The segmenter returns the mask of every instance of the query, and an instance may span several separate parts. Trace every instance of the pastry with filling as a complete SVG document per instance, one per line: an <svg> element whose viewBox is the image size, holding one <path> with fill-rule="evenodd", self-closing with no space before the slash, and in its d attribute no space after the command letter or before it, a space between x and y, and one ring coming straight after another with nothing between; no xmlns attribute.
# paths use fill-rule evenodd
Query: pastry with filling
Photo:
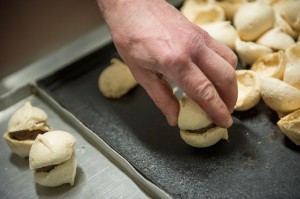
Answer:
<svg viewBox="0 0 300 199"><path fill-rule="evenodd" d="M121 97L127 93L138 84L134 78L128 67L121 61L119 59L113 58L111 61L111 65L104 69L101 73L99 77L98 82L99 89L105 97L110 98L117 99Z"/></svg>
<svg viewBox="0 0 300 199"><path fill-rule="evenodd" d="M180 105L180 109L178 119L178 126L180 129L180 133L181 137L188 145L199 148L209 147L215 144L222 139L228 140L228 134L227 129L221 128L216 126L202 108L191 99L185 96L180 99L179 103Z"/></svg>
<svg viewBox="0 0 300 199"><path fill-rule="evenodd" d="M3 137L12 151L21 157L28 157L31 146L38 134L42 134L49 131L51 127L47 123L48 116L43 110L37 107L32 106L30 102L26 102L23 106L14 113L10 119L8 124L8 128L6 133L4 133Z"/></svg>
<svg viewBox="0 0 300 199"><path fill-rule="evenodd" d="M30 169L34 170L34 178L37 183L43 186L53 187L68 183L69 184L74 185L75 178L77 165L75 152L74 147L76 140L71 134L63 131L51 131L44 134L38 135L33 144L32 145L29 156L29 163Z"/></svg>

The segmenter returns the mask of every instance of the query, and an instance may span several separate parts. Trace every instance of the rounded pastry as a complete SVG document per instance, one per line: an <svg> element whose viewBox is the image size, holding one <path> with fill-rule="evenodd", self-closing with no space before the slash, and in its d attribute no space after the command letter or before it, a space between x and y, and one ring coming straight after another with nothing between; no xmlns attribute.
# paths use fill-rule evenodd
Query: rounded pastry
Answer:
<svg viewBox="0 0 300 199"><path fill-rule="evenodd" d="M268 31L260 37L257 41L258 44L264 45L270 47L271 49L278 50L284 50L295 43L294 39L289 35L283 32L278 28L274 28Z"/></svg>
<svg viewBox="0 0 300 199"><path fill-rule="evenodd" d="M300 90L282 81L275 78L261 78L261 95L265 103L271 108L276 111L281 112L290 112L296 110L300 108Z"/></svg>
<svg viewBox="0 0 300 199"><path fill-rule="evenodd" d="M124 63L119 60L115 58L114 57L111 61L111 65L104 69L101 73L98 80L98 85L100 90L105 97L110 98L119 98L126 94L127 93L133 88L138 85L137 84L137 83L129 69Z"/></svg>
<svg viewBox="0 0 300 199"><path fill-rule="evenodd" d="M71 157L71 158L66 161L65 162L54 167L50 170L49 171L45 170L35 170L34 175L35 182L43 186L52 187L54 187L59 186L63 184L67 184L74 185L75 178L76 174L76 170L77 166L76 157L74 151ZM49 169L52 167L48 167Z"/></svg>
<svg viewBox="0 0 300 199"><path fill-rule="evenodd" d="M238 10L243 4L247 3L247 1L245 0L224 0L222 1L216 1L216 4L223 8L225 14L226 20L232 20L235 14Z"/></svg>
<svg viewBox="0 0 300 199"><path fill-rule="evenodd" d="M212 121L199 105L197 104L191 99L185 96L180 99L179 103L180 105L180 109L178 119L178 126L180 129L180 134L182 139L188 144L194 147L202 148L211 146L215 144L222 139L228 140L228 134L227 129L222 128L218 127L212 123Z"/></svg>
<svg viewBox="0 0 300 199"><path fill-rule="evenodd" d="M235 110L240 111L244 111L249 109L255 106L259 102L261 97L260 92L260 80L256 72L249 70L237 70L236 73L238 88L238 97L237 102L234 108Z"/></svg>
<svg viewBox="0 0 300 199"><path fill-rule="evenodd" d="M51 129L47 123L47 119L48 119L47 115L44 111L39 108L32 106L30 102L26 102L24 105L13 114L8 123L8 127L7 131L3 136L3 137L12 151L21 157L28 157L31 146L34 140L38 134L42 134L49 131Z"/></svg>
<svg viewBox="0 0 300 199"><path fill-rule="evenodd" d="M275 12L275 19L276 17L275 27L279 28L282 32L284 32L291 36L294 40L295 39L298 37L299 33L292 28L287 21L284 20L281 15L281 10L290 2L286 0L276 2L273 6L273 8Z"/></svg>
<svg viewBox="0 0 300 199"><path fill-rule="evenodd" d="M67 183L73 185L76 173L76 169L77 165L74 147L76 140L72 135L66 132L62 131L51 131L37 136L37 137L32 145L29 156L29 164L30 168L34 170L35 181L39 184L52 187L61 185Z"/></svg>
<svg viewBox="0 0 300 199"><path fill-rule="evenodd" d="M207 24L200 25L200 27L206 31L215 39L223 43L233 50L235 49L235 41L237 38L237 33L235 29L230 23L229 21L226 21L222 22L218 22Z"/></svg>
<svg viewBox="0 0 300 199"><path fill-rule="evenodd" d="M295 87L296 88L300 89L300 42L297 42L297 43L291 46L287 49L285 54L286 56L287 61L286 68L284 74L283 81Z"/></svg>
<svg viewBox="0 0 300 199"><path fill-rule="evenodd" d="M300 1L290 1L281 9L281 13L280 13L283 19L288 22L291 27L298 32L300 32L300 11L299 13L300 7Z"/></svg>
<svg viewBox="0 0 300 199"><path fill-rule="evenodd" d="M278 126L285 135L297 145L300 145L300 109L299 109L287 115L279 120L277 124Z"/></svg>
<svg viewBox="0 0 300 199"><path fill-rule="evenodd" d="M251 68L251 70L255 71L260 77L272 77L283 80L283 76L285 69L286 63L285 59L285 55L284 51L278 51L278 52L267 54L258 58L252 65Z"/></svg>
<svg viewBox="0 0 300 199"><path fill-rule="evenodd" d="M238 38L237 38L235 43L236 51L244 66L253 64L258 58L264 55L269 54L273 52L272 49L266 46L254 43L255 42L248 42L242 41Z"/></svg>
<svg viewBox="0 0 300 199"><path fill-rule="evenodd" d="M253 41L260 37L263 33L272 28L275 22L275 17L274 12L271 6L264 3L258 2L250 2L252 3L243 4L240 8L236 13L234 17L234 26L236 27L239 37L244 41Z"/></svg>

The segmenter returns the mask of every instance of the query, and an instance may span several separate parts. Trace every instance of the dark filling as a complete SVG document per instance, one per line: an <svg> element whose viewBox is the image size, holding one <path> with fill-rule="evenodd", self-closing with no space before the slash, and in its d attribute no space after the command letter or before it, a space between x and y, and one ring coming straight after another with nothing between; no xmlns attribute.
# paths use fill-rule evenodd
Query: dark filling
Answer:
<svg viewBox="0 0 300 199"><path fill-rule="evenodd" d="M59 165L50 165L48 166L36 169L36 172L49 172L57 166Z"/></svg>
<svg viewBox="0 0 300 199"><path fill-rule="evenodd" d="M212 128L216 127L216 125L214 124L212 124L204 128L202 128L195 130L185 130L190 133L202 134L206 132Z"/></svg>
<svg viewBox="0 0 300 199"><path fill-rule="evenodd" d="M21 141L26 140L35 140L35 138L36 138L38 134L43 134L47 132L48 131L36 130L21 130L19 131L9 132L9 137L12 139Z"/></svg>

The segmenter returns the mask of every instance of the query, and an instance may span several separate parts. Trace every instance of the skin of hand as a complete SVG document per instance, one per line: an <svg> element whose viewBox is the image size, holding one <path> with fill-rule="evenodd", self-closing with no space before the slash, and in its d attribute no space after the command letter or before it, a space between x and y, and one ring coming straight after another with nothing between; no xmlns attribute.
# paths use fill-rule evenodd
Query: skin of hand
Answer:
<svg viewBox="0 0 300 199"><path fill-rule="evenodd" d="M237 62L237 57L227 46L215 40L206 32L186 19L178 10L164 0L97 0L102 14L108 25L114 43L120 55L124 61L129 67L133 75L139 84L143 87L154 102L166 117L169 124L175 126L177 123L179 109L178 102L170 87L162 77L167 77L178 85L185 93L199 104L212 119L215 124L221 127L227 128L232 125L232 118L230 113L232 113L237 99L237 85L235 73L235 69Z"/></svg>

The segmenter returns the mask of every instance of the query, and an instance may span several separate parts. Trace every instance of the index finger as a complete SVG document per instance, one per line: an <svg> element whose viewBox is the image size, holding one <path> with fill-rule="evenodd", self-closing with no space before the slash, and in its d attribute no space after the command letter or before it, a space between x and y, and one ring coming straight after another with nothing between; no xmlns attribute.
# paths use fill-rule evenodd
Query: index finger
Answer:
<svg viewBox="0 0 300 199"><path fill-rule="evenodd" d="M204 74L198 66L191 61L185 66L177 66L183 69L179 72L175 70L170 74L174 82L191 98L198 103L201 107L211 118L215 124L221 127L227 128L231 126L233 121L227 107L220 97L217 91L214 86Z"/></svg>

